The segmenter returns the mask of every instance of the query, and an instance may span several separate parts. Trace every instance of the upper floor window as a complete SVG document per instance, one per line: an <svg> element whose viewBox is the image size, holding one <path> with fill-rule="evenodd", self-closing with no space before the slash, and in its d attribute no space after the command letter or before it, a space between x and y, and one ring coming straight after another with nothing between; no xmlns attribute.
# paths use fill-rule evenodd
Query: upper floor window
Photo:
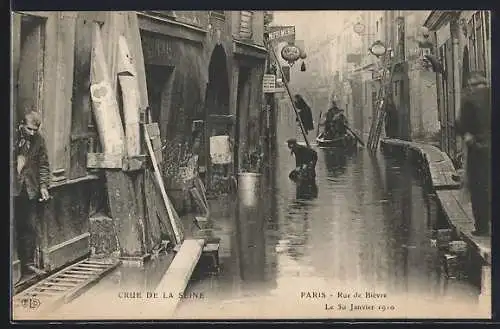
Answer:
<svg viewBox="0 0 500 329"><path fill-rule="evenodd" d="M211 10L210 14L212 17L220 19L225 20L225 12L223 10L219 10L215 11L216 10L212 11Z"/></svg>
<svg viewBox="0 0 500 329"><path fill-rule="evenodd" d="M240 29L239 34L241 38L247 39L251 39L252 37L252 28L253 12L251 11L240 11Z"/></svg>

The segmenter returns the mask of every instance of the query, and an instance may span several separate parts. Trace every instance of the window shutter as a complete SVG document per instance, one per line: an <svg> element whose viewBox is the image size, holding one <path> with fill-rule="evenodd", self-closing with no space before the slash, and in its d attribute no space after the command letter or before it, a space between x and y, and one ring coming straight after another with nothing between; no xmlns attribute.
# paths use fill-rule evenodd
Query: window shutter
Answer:
<svg viewBox="0 0 500 329"><path fill-rule="evenodd" d="M252 24L253 12L249 11L241 11L240 14L240 37L244 39L251 39L252 37Z"/></svg>

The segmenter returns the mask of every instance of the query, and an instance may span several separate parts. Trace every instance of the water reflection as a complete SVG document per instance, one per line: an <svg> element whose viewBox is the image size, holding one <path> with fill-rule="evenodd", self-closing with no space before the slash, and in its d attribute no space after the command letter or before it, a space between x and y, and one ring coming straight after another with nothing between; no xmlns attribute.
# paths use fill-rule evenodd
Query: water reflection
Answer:
<svg viewBox="0 0 500 329"><path fill-rule="evenodd" d="M240 202L238 204L235 220L236 228L236 241L239 247L239 270L241 279L245 286L255 288L265 280L265 247L264 224L264 213L261 198L259 201L255 206L247 206Z"/></svg>
<svg viewBox="0 0 500 329"><path fill-rule="evenodd" d="M324 159L329 176L334 177L340 176L345 173L347 163L347 159L348 155L345 151L338 149L329 148L325 148L321 150L324 155Z"/></svg>
<svg viewBox="0 0 500 329"><path fill-rule="evenodd" d="M317 198L319 192L318 187L318 186L315 180L311 180L313 181L305 181L297 182L296 185L296 199L309 200L313 200L311 199Z"/></svg>

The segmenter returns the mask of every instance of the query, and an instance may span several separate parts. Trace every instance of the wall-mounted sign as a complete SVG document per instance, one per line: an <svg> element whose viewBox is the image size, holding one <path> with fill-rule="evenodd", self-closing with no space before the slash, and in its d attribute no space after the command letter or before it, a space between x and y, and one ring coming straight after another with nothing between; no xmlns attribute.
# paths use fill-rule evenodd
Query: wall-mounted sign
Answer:
<svg viewBox="0 0 500 329"><path fill-rule="evenodd" d="M281 51L281 57L285 60L290 63L292 63L296 61L300 58L301 53L300 49L296 46L292 45L288 45L284 47L283 47Z"/></svg>
<svg viewBox="0 0 500 329"><path fill-rule="evenodd" d="M275 91L276 81L276 76L273 74L265 74L263 78L263 92L266 93L272 93Z"/></svg>
<svg viewBox="0 0 500 329"><path fill-rule="evenodd" d="M268 37L269 41L288 36L294 36L295 34L295 26L289 26L285 27L277 27L277 30L270 32ZM271 27L272 30L275 27Z"/></svg>
<svg viewBox="0 0 500 329"><path fill-rule="evenodd" d="M266 93L277 93L282 92L284 91L284 87L283 83L281 79L277 79L277 76L272 74L265 74L263 78L263 92Z"/></svg>

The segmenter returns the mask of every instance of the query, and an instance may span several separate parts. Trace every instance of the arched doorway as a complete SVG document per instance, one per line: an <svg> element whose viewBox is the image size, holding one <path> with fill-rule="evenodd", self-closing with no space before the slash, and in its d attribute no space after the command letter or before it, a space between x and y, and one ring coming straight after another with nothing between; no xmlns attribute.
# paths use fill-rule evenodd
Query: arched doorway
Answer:
<svg viewBox="0 0 500 329"><path fill-rule="evenodd" d="M229 114L229 86L227 66L227 58L224 50L221 45L217 45L214 49L212 53L209 65L209 80L206 93L206 108L208 114L225 115Z"/></svg>
<svg viewBox="0 0 500 329"><path fill-rule="evenodd" d="M227 57L224 49L221 45L217 45L214 49L211 56L208 69L208 81L205 100L206 130L205 129L206 141L206 172L205 183L210 191L216 193L221 193L226 191L230 187L226 183L231 174L232 163L224 164L215 164L211 162L210 138L213 136L219 136L224 135L229 136L230 140L233 140L233 120L230 115L229 101L230 97L229 78L227 66Z"/></svg>

